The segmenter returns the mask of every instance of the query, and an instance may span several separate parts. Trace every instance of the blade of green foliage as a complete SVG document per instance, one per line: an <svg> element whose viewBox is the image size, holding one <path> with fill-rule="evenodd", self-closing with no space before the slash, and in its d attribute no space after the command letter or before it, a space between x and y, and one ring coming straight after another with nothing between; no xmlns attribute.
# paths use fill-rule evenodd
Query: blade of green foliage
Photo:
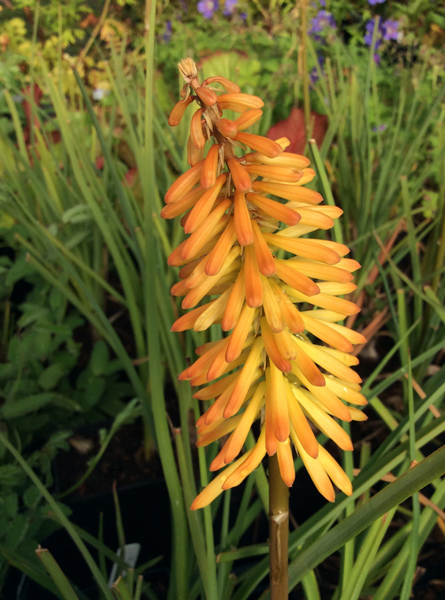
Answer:
<svg viewBox="0 0 445 600"><path fill-rule="evenodd" d="M48 549L39 548L36 552L38 557L45 567L57 587L60 591L64 599L65 600L79 600L71 585L58 564Z"/></svg>

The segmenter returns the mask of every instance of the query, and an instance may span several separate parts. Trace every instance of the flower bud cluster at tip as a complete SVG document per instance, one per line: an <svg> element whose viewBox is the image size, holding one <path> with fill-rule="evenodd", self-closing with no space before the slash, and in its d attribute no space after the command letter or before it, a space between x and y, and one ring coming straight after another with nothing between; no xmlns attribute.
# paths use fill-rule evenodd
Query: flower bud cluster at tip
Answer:
<svg viewBox="0 0 445 600"><path fill-rule="evenodd" d="M223 469L193 502L192 509L205 507L224 490L240 484L261 462L265 455L277 455L282 479L289 487L294 483L293 448L297 451L319 492L331 502L335 499L334 485L347 494L353 493L351 483L337 461L318 443L310 423L334 441L343 450L352 450L351 440L336 419L347 421L367 419L359 407L368 403L360 391L361 379L351 367L358 363L352 346L366 342L363 336L338 323L360 310L354 303L341 297L354 291L353 273L361 266L348 256L348 246L330 240L302 237L317 230L330 230L342 213L339 207L322 205L322 195L304 186L316 176L307 158L285 151L290 142L285 138L273 140L245 131L261 118L263 102L259 97L242 93L237 85L223 77L210 77L200 85L195 63L187 58L178 65L186 83L168 121L173 126L178 125L190 103L198 104L191 121L187 152L190 167L167 191L161 217L168 219L179 217L187 237L170 255L168 263L179 268L180 281L173 286L172 295L183 298L182 307L190 310L174 323L171 331L203 331L218 323L226 336L197 348L198 359L178 376L199 388L194 398L214 401L198 420L198 446L202 447L224 438L225 442L210 467L212 471ZM252 425L259 420L259 433L254 447L240 456ZM236 119L226 118L225 109L240 114Z"/></svg>

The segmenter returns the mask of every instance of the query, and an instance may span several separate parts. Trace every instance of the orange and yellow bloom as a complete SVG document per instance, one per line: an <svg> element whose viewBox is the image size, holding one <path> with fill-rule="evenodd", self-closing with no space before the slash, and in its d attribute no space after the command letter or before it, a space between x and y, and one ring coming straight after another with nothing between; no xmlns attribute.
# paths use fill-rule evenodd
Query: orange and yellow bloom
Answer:
<svg viewBox="0 0 445 600"><path fill-rule="evenodd" d="M182 215L181 223L188 237L169 255L168 264L179 267L180 282L173 286L172 295L183 297L182 308L192 310L175 321L172 331L205 330L216 322L226 334L220 341L207 343L197 349L198 359L178 376L201 388L193 396L198 399L214 401L198 420L198 447L226 438L210 469L220 472L192 503L192 510L206 506L223 491L239 484L260 464L265 455L277 454L282 480L291 487L295 478L292 444L321 494L331 502L335 498L334 485L347 494L353 493L351 483L338 463L317 441L310 423L331 439L343 450L352 450L352 442L338 421L364 420L366 416L351 404L361 406L367 403L360 391L360 378L351 367L359 363L351 353L354 345L364 343L364 337L338 323L359 310L354 303L340 297L354 291L353 274L361 265L347 257L349 250L345 245L327 240L303 237L319 229L329 230L342 213L340 208L322 205L322 195L303 186L316 176L307 158L286 152L288 139L271 140L245 131L262 117L262 99L241 92L238 86L222 77L213 77L199 84L195 63L188 58L178 65L186 83L168 121L175 127L193 100L199 105L192 118L187 150L190 169L178 178L166 194L162 217L169 219ZM254 447L240 456L254 421L260 420L259 435ZM224 116L225 109L241 114L233 121ZM218 95L212 84L221 84L227 92Z"/></svg>

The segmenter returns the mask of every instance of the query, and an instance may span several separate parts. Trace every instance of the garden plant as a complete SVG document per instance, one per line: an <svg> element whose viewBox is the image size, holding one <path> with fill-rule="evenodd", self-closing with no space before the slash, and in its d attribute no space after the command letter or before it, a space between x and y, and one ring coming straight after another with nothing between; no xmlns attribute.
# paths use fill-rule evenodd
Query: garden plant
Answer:
<svg viewBox="0 0 445 600"><path fill-rule="evenodd" d="M303 598L310 600L441 598L444 523L445 279L445 11L440 2L260 0L89 3L23 0L3 3L0 13L0 304L3 327L0 342L0 594L6 598L208 599ZM85 525L79 509L94 497L91 490L103 492L113 511L88 508L93 526ZM141 542L140 557L135 564L124 551L128 543ZM138 490L149 478L148 504L139 511Z"/></svg>

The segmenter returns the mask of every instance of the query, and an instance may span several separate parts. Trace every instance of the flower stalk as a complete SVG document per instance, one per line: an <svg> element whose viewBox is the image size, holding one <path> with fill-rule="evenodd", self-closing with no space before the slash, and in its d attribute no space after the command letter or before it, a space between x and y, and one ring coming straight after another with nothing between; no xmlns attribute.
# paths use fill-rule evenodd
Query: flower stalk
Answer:
<svg viewBox="0 0 445 600"><path fill-rule="evenodd" d="M272 600L284 600L288 598L288 545L289 523L289 489L281 477L277 454L269 457L269 492L270 506L269 510L270 522L270 587Z"/></svg>

